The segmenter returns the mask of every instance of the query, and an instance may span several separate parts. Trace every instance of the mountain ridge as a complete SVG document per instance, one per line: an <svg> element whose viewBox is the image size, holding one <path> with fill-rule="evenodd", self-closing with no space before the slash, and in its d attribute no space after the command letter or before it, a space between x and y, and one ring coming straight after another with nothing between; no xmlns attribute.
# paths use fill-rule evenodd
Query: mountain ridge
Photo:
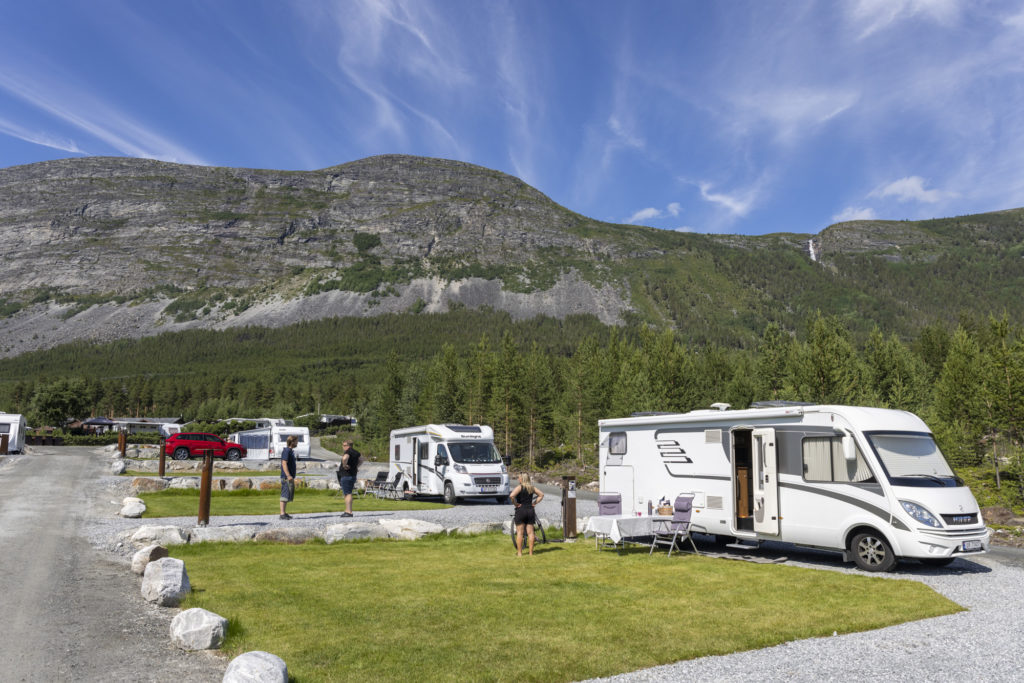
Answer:
<svg viewBox="0 0 1024 683"><path fill-rule="evenodd" d="M694 341L747 344L768 321L794 330L814 309L904 334L936 320L953 318L962 310L1021 313L1021 302L1011 291L1024 285L1024 209L929 221L856 221L831 225L816 234L701 235L606 223L574 213L514 176L464 162L402 155L381 155L309 172L193 166L112 156L69 159L0 169L0 322L8 331L0 355L8 356L77 339L112 340L196 327L219 329L242 325L277 325L318 318L489 307L521 317L592 314L608 325L634 321L674 328Z"/></svg>

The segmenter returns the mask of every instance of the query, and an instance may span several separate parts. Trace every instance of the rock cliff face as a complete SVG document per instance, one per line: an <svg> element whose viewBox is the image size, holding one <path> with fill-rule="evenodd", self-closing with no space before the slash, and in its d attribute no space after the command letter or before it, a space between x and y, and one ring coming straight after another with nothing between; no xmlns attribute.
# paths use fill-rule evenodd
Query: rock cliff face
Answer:
<svg viewBox="0 0 1024 683"><path fill-rule="evenodd" d="M678 329L695 341L749 344L770 320L796 331L817 310L868 326L879 323L905 335L931 320L955 317L959 311L1024 313L1018 292L1024 285L1020 246L1024 239L1024 210L928 221L860 221L834 225L817 234L737 235L692 235L598 222L571 212L514 177L467 163L390 154L310 172L199 167L128 158L81 158L0 169L0 357L79 339L107 341L193 327L222 328L240 325L277 325L332 316L371 316L394 312L443 312L454 307L492 307L520 318L588 313L611 325L631 318Z"/></svg>

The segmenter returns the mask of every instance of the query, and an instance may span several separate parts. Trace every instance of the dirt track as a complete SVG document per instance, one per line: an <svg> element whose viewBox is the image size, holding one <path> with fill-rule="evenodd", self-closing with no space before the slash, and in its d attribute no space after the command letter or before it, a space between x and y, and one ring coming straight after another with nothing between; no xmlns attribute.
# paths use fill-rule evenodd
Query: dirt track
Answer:
<svg viewBox="0 0 1024 683"><path fill-rule="evenodd" d="M171 646L168 627L177 610L155 607L141 598L141 580L122 562L91 548L78 532L83 519L92 514L112 514L114 508L94 485L111 461L98 457L92 449L71 447L55 448L35 447L32 455L5 457L0 464L0 612L5 623L0 643L0 678L5 681L220 681L227 662L214 653L184 653Z"/></svg>

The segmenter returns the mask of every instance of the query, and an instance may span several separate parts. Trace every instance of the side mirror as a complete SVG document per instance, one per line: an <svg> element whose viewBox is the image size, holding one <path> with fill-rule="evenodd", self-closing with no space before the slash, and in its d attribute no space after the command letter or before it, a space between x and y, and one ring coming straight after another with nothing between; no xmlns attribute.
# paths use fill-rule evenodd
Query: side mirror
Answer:
<svg viewBox="0 0 1024 683"><path fill-rule="evenodd" d="M845 459L849 462L852 462L856 460L856 447L854 438L851 433L846 433L842 439L843 450Z"/></svg>
<svg viewBox="0 0 1024 683"><path fill-rule="evenodd" d="M436 468L440 468L447 464L447 458L442 455L436 455L434 460L434 464Z"/></svg>

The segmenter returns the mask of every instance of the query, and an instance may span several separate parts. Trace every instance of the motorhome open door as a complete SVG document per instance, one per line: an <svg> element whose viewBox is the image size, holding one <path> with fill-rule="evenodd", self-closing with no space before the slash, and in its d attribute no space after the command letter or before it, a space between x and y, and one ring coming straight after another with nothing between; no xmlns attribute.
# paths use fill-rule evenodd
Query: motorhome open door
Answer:
<svg viewBox="0 0 1024 683"><path fill-rule="evenodd" d="M778 467L777 463L775 430L771 428L759 428L753 430L753 465L754 475L753 500L754 532L778 536L780 530L779 521L778 483L777 478Z"/></svg>

